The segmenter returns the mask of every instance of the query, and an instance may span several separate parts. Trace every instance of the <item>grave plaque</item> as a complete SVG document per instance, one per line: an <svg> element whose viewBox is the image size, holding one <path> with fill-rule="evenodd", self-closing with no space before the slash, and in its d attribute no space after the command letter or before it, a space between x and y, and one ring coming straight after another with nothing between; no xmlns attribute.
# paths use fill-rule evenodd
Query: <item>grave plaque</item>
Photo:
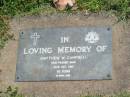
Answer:
<svg viewBox="0 0 130 97"><path fill-rule="evenodd" d="M16 81L46 81L67 80L103 80L112 79L112 29L109 27L61 27L57 28L34 29L36 28L25 30L19 33L19 45L17 62L16 71Z"/></svg>

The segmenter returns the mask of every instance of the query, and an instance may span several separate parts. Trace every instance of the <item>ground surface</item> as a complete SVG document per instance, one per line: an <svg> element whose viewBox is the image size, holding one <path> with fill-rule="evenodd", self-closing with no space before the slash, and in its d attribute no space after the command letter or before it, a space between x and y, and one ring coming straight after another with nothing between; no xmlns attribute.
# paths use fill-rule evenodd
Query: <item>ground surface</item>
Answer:
<svg viewBox="0 0 130 97"><path fill-rule="evenodd" d="M112 16L110 17L99 15L94 14L90 16L76 15L69 16L64 14L64 15L41 16L34 16L30 17L18 18L13 19L10 23L11 32L13 32L16 40L9 41L5 48L1 51L2 53L0 59L0 89L4 89L10 85L19 87L22 92L26 94L36 95L40 97L73 97L81 95L84 95L89 92L96 93L105 93L107 94L119 91L121 90L130 89L130 29L129 29L122 23L116 23L116 18ZM36 28L53 27L62 27L66 26L70 26L68 27L75 26L112 26L113 30L113 79L111 80L103 80L95 81L97 80L89 81L66 81L40 82L15 82L15 72L17 56L18 40L18 32L22 31L22 30L31 28L36 27Z"/></svg>

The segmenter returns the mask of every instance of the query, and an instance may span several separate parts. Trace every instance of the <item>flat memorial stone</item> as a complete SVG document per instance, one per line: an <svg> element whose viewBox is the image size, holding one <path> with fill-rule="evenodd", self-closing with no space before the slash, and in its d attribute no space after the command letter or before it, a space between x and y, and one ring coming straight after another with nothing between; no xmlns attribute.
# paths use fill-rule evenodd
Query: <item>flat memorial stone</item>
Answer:
<svg viewBox="0 0 130 97"><path fill-rule="evenodd" d="M60 27L62 28L58 28L30 29L26 30L22 32L20 32L19 37L19 45L17 62L16 71L16 81L50 81L55 80L53 81L60 80L101 80L112 79L112 29L108 27Z"/></svg>

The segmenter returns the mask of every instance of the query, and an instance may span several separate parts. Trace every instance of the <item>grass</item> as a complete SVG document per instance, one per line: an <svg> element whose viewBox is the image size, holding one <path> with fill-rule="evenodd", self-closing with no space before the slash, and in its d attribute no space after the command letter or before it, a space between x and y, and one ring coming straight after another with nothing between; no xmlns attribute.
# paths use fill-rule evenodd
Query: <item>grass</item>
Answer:
<svg viewBox="0 0 130 97"><path fill-rule="evenodd" d="M0 97L29 97L27 96L26 96L21 93L20 94L17 87L13 88L10 86L5 90L7 91L0 91ZM89 95L83 96L79 96L82 97L130 97L130 93L125 91L126 92L120 92L120 93L109 96L99 94L93 95L87 94ZM35 95L34 97L36 97Z"/></svg>
<svg viewBox="0 0 130 97"><path fill-rule="evenodd" d="M15 88L11 88L13 87L9 86L6 91L0 91L0 97L26 97L20 93L18 93L18 88L17 87Z"/></svg>
<svg viewBox="0 0 130 97"><path fill-rule="evenodd" d="M92 95L80 96L81 97L130 97L130 93L125 91L123 92L122 92L108 96L104 94L105 95L100 94Z"/></svg>
<svg viewBox="0 0 130 97"><path fill-rule="evenodd" d="M54 8L52 2L52 0L0 0L0 48L3 48L6 42L11 38L9 33L8 32L8 23L4 21L8 21L3 17L13 18L12 17L19 15L17 16L30 15L37 15L45 13L49 14L61 12L69 13L73 13L73 10L67 8L65 11L59 11ZM76 0L77 2L77 10L74 11L74 12L87 10L93 13L97 13L103 10L108 12L111 11L118 17L119 21L121 20L126 21L130 18L130 0Z"/></svg>
<svg viewBox="0 0 130 97"><path fill-rule="evenodd" d="M76 1L78 2L79 9L82 10L88 10L92 12L98 12L102 9L103 5L103 0L80 0Z"/></svg>
<svg viewBox="0 0 130 97"><path fill-rule="evenodd" d="M8 32L9 27L8 26L8 19L5 17L1 17L0 15L0 49L2 49L5 45L8 40L13 38L13 35Z"/></svg>
<svg viewBox="0 0 130 97"><path fill-rule="evenodd" d="M43 8L44 9L48 7L48 5L52 4L51 3L50 0L4 0L0 2L2 3L1 4L0 11L1 9L0 14L3 15L4 15L12 17L16 15L23 14L21 13L26 13L30 12L34 10ZM41 11L37 10L38 13Z"/></svg>
<svg viewBox="0 0 130 97"><path fill-rule="evenodd" d="M50 12L51 10L51 12L55 11L60 12L58 11L57 10L53 8L52 4L52 0L1 0L0 3L0 15L4 15L12 17L16 15L18 15L24 13L28 13L32 12L33 14L37 13L36 14L43 12L42 13L46 12ZM99 12L103 10L108 11L114 10L112 11L114 11L116 16L120 17L121 20L125 20L128 19L128 18L130 14L130 0L75 0L77 1L77 5L78 9L75 11L89 10L91 12ZM66 12L69 11L71 10L66 10ZM71 12L73 12L72 10Z"/></svg>
<svg viewBox="0 0 130 97"><path fill-rule="evenodd" d="M80 10L88 10L92 12L99 12L103 10L108 11L113 11L113 12L119 19L120 20L126 21L128 19L130 15L130 0L78 0L77 3L78 1L78 6Z"/></svg>

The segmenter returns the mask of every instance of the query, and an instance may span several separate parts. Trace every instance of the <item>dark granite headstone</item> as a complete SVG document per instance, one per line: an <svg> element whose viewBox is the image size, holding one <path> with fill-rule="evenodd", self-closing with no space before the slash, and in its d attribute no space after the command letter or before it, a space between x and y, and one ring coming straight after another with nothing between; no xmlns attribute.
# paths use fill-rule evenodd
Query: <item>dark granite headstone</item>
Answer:
<svg viewBox="0 0 130 97"><path fill-rule="evenodd" d="M108 79L112 79L112 32L111 28L107 27L73 27L69 28L65 27L67 28L55 28L35 29L31 29L20 32L19 39L19 44L18 55L16 73L16 81L41 81L62 80L97 80Z"/></svg>

